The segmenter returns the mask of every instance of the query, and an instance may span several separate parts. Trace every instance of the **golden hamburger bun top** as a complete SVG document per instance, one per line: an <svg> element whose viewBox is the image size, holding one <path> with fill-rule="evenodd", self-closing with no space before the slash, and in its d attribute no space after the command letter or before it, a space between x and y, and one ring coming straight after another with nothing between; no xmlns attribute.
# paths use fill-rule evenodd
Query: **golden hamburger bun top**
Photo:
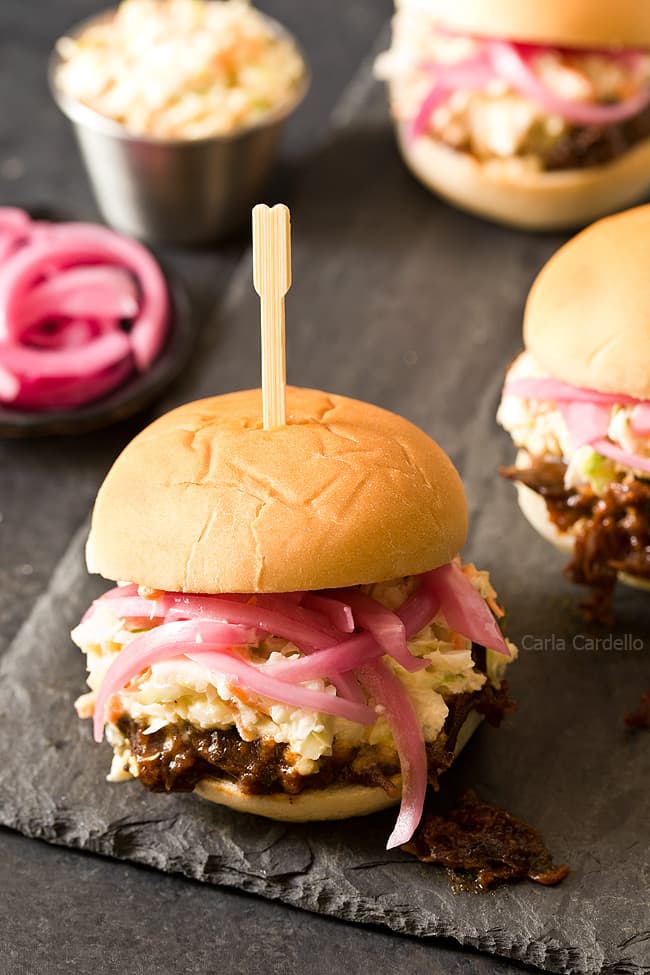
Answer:
<svg viewBox="0 0 650 975"><path fill-rule="evenodd" d="M644 0L425 0L420 1L445 26L458 32L570 47L650 47L650 5Z"/></svg>
<svg viewBox="0 0 650 975"><path fill-rule="evenodd" d="M642 206L598 221L563 246L542 269L529 294L524 317L524 338L526 346L540 365L554 377L570 384L609 393L623 393L643 399L650 398L650 206Z"/></svg>
<svg viewBox="0 0 650 975"><path fill-rule="evenodd" d="M421 430L401 417L370 404L314 390L287 388L287 425L267 432L261 424L261 390L240 391L187 404L157 419L126 447L107 475L96 500L87 552L89 569L113 580L126 580L158 589L201 593L294 591L363 584L419 573L450 561L463 545L467 528L466 500L460 479L448 456Z"/></svg>

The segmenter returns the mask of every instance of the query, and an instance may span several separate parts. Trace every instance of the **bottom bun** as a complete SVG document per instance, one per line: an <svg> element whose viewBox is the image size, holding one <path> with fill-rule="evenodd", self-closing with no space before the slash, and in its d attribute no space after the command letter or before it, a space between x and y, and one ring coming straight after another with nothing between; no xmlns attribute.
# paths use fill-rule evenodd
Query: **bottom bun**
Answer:
<svg viewBox="0 0 650 975"><path fill-rule="evenodd" d="M538 532L544 538L566 554L572 554L574 546L574 536L569 532L561 532L550 518L547 506L544 498L530 488L520 482L516 482L515 486L517 491L519 507L529 522Z"/></svg>
<svg viewBox="0 0 650 975"><path fill-rule="evenodd" d="M197 795L212 802L227 806L237 811L257 815L276 820L298 822L344 819L366 815L385 809L399 801L401 789L401 775L394 775L391 780L397 789L396 797L389 797L383 788L357 785L332 786L324 789L308 789L296 795L281 793L265 795L250 795L241 791L237 784L227 780L208 778L201 780L193 790ZM454 752L455 756L459 754L484 718L473 710L468 715L459 732Z"/></svg>
<svg viewBox="0 0 650 975"><path fill-rule="evenodd" d="M397 124L397 137L402 156L411 170L427 187L463 209L495 221L526 229L551 230L584 226L605 215L622 209L643 198L650 187L650 139L642 141L611 162L603 165L549 172L528 170L515 159L480 162L470 154L457 151L430 137L411 138L406 124Z"/></svg>
<svg viewBox="0 0 650 975"><path fill-rule="evenodd" d="M560 532L550 518L546 503L542 497L530 488L520 483L516 483L519 507L531 525L537 530L539 534L556 547L567 554L572 554L575 538L571 532ZM637 576L633 576L627 573L621 572L617 574L619 582L629 586L650 592L650 580Z"/></svg>

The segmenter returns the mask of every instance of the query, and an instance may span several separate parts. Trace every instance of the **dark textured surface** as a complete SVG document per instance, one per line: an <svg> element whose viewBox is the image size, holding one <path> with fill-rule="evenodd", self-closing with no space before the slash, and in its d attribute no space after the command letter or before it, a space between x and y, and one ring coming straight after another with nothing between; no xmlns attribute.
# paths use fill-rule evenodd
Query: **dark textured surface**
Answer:
<svg viewBox="0 0 650 975"><path fill-rule="evenodd" d="M498 963L486 956L458 951L454 945L398 936L380 929L354 926L220 888L215 888L114 861L76 854L32 842L14 833L1 833L3 856L0 875L13 883L3 883L4 924L0 942L3 974L45 975L94 972L136 975L192 973L239 975L285 975L289 972L304 975L327 975L342 969L354 973L403 971L409 975L515 975L524 971L518 966Z"/></svg>
<svg viewBox="0 0 650 975"><path fill-rule="evenodd" d="M164 344L156 360L144 373L133 373L126 382L99 399L76 408L45 411L16 410L0 406L0 438L62 436L93 432L129 418L154 403L184 370L191 356L199 323L198 316L194 314L185 288L167 275L167 285L170 303L169 324Z"/></svg>
<svg viewBox="0 0 650 975"><path fill-rule="evenodd" d="M558 860L569 860L573 873L559 889L514 886L485 896L451 895L443 872L382 849L393 814L345 824L290 827L227 813L190 797L148 796L137 784L107 786L108 748L91 745L89 728L76 721L71 704L83 687L83 662L66 634L101 584L86 577L82 561L83 525L97 483L114 452L138 425L65 444L5 444L0 447L2 538L0 609L6 651L0 670L0 728L8 747L0 765L0 820L30 835L220 883L327 914L422 936L442 934L487 951L557 970L640 975L650 969L648 738L624 732L622 720L648 679L650 612L644 595L628 590L618 599L619 634L635 634L644 649L581 649L585 634L572 591L559 576L562 560L528 529L516 511L511 489L493 473L513 452L493 422L501 371L517 349L522 300L535 272L560 239L517 235L458 214L426 195L400 167L387 124L382 94L364 73L339 113L337 133L295 181L284 167L294 225L294 286L288 300L290 380L367 398L403 413L435 435L458 463L467 487L473 521L467 554L491 571L509 611L509 633L527 647L511 678L520 709L499 732L482 728L444 787L470 786L538 826ZM428 943L342 925L230 893L32 844L13 834L1 834L3 971L145 971L224 971L328 971L344 963L350 970L491 972L498 963ZM197 395L258 383L257 307L247 263L241 265L204 333L201 353L166 405ZM199 284L206 308L221 290L230 258L191 254L178 263ZM40 183L24 182L45 201L50 192L44 167ZM312 133L293 137L298 156L317 141ZM75 193L74 212L84 213L82 193Z"/></svg>

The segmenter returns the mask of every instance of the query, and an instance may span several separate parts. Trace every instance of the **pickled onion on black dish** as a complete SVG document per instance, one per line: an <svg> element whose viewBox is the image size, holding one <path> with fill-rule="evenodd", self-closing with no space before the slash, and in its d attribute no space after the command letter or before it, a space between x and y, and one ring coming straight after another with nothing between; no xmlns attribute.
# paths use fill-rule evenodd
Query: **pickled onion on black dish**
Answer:
<svg viewBox="0 0 650 975"><path fill-rule="evenodd" d="M163 349L169 322L169 300L164 277L154 258L142 245L111 230L93 224L36 222L18 208L0 208L0 404L29 412L73 408L96 400L122 385L133 374L146 372Z"/></svg>

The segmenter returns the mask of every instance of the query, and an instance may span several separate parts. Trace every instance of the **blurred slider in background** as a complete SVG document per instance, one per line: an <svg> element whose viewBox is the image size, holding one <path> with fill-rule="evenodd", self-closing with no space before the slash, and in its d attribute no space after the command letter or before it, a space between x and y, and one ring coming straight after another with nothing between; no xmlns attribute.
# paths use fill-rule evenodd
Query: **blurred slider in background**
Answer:
<svg viewBox="0 0 650 975"><path fill-rule="evenodd" d="M528 299L524 320L525 349L509 368L497 419L510 435L519 451L514 466L501 470L517 486L520 509L541 535L572 556L565 572L570 580L590 588L591 598L585 607L589 616L611 625L612 599L617 580L640 589L650 590L650 372L648 368L648 242L650 238L650 206L643 206L601 220L570 241L555 254L538 275Z"/></svg>
<svg viewBox="0 0 650 975"><path fill-rule="evenodd" d="M390 49L377 62L377 74L387 81L400 150L409 168L425 185L462 208L499 222L530 229L560 229L580 226L641 199L650 187L650 6L633 0L595 0L568 3L564 0L522 3L512 0L398 0Z"/></svg>

